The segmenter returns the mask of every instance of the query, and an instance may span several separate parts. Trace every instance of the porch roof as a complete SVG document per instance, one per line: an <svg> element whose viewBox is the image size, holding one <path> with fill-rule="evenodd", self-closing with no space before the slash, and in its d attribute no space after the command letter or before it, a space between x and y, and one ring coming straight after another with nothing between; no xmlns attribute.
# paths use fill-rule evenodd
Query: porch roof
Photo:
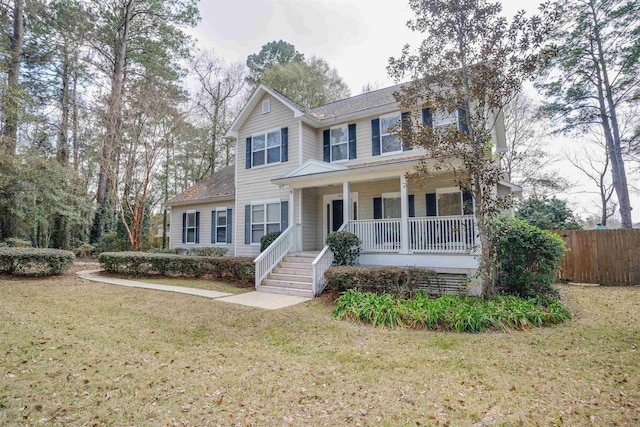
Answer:
<svg viewBox="0 0 640 427"><path fill-rule="evenodd" d="M424 154L414 156L384 159L379 161L373 161L343 165L337 165L313 160L309 160L294 170L280 177L272 179L272 183L279 185L287 185L292 188L307 188L339 183L346 181L352 182L365 181L402 175L424 158ZM436 159L427 159L427 161L436 163Z"/></svg>

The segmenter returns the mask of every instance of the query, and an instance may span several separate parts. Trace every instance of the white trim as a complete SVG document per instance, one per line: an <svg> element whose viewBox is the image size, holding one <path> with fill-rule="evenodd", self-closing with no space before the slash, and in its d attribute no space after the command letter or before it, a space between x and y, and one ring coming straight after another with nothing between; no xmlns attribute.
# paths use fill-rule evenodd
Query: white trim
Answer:
<svg viewBox="0 0 640 427"><path fill-rule="evenodd" d="M194 209L190 209L185 211L186 215L185 219L186 223L184 224L185 234L185 240L184 244L189 245L196 245L196 239L196 234L198 230L197 221L197 215L198 211ZM194 241L189 243L188 239L189 233L189 228L192 228L194 232ZM188 227L188 219L190 214L194 214L193 219L194 223L193 227Z"/></svg>
<svg viewBox="0 0 640 427"><path fill-rule="evenodd" d="M298 166L302 165L303 161L303 125L302 120L299 120L298 133L298 142L299 146L298 153L299 156L298 161Z"/></svg>
<svg viewBox="0 0 640 427"><path fill-rule="evenodd" d="M332 218L327 218L327 205L330 205L330 212L332 217L332 209L331 202L335 200L344 200L344 193L336 193L334 194L323 195L322 209L322 213L323 219L322 224L323 246L326 239L327 233L327 223L329 220L329 227L332 228ZM349 213L350 211L349 218L352 219L353 209L353 204L356 203L356 212L357 218L360 218L360 210L359 197L358 192L349 192Z"/></svg>
<svg viewBox="0 0 640 427"><path fill-rule="evenodd" d="M282 225L282 216L281 207L282 199L269 199L271 200L259 201L252 201L250 204L251 208L249 214L250 214L249 221L250 227L249 231L250 235L249 237L250 243L248 244L253 246L260 245L260 242L252 242L253 236L253 206L258 206L260 205L264 207L264 221L261 223L254 223L257 225L263 224L264 228L264 232L263 236L268 233L267 229L269 224L275 224L267 221L267 205L274 204L278 204L279 225L281 229Z"/></svg>
<svg viewBox="0 0 640 427"><path fill-rule="evenodd" d="M215 236L215 242L211 242L211 244L218 245L223 244L228 245L230 244L226 242L229 231L227 225L228 220L227 215L228 207L224 206L225 207L217 207L212 210L212 212L216 212L215 219L215 223L212 223L211 226L213 236ZM218 212L225 212L225 226L224 224L225 232L225 242L218 242L217 237L217 229L219 226L217 222L218 220ZM233 235L232 238L233 240Z"/></svg>
<svg viewBox="0 0 640 427"><path fill-rule="evenodd" d="M282 128L275 128L264 131L257 132L249 136L251 139L251 168L259 168L263 167L270 166L282 163ZM278 162L268 162L268 150L276 147L277 146L269 147L268 144L268 135L271 133L277 133L280 140L278 147L280 148L280 154ZM259 165L253 165L254 159L253 154L260 151L264 151L264 163ZM258 136L264 136L264 148L259 150L254 150L254 138Z"/></svg>
<svg viewBox="0 0 640 427"><path fill-rule="evenodd" d="M263 99L261 105L261 110L262 114L266 114L270 112L270 98L265 98L267 99Z"/></svg>

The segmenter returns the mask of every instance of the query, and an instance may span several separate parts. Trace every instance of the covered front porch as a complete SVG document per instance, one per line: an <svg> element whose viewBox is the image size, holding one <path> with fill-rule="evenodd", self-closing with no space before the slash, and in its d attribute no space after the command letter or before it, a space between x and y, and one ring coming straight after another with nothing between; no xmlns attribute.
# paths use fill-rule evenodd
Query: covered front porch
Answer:
<svg viewBox="0 0 640 427"><path fill-rule="evenodd" d="M417 266L429 268L445 274L473 275L478 267L477 257L478 243L471 198L454 185L452 175L447 173L434 176L419 185L407 183L405 173L415 162L406 161L359 168L336 168L332 165L320 164L310 161L287 176L273 181L290 188L291 224L282 238L281 248L288 247L287 252L318 253L313 263L313 279L315 293L323 288L324 272L331 264L333 256L325 245L326 235L333 231L344 230L355 234L362 240L360 264L383 266ZM260 287L259 277L269 275L257 265L256 285ZM271 262L275 262L278 257L274 256Z"/></svg>

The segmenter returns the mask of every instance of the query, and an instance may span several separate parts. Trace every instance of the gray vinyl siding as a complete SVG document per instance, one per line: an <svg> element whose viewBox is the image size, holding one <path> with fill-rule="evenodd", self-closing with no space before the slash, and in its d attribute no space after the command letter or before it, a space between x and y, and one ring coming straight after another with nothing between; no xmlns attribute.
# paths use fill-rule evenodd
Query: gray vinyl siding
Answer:
<svg viewBox="0 0 640 427"><path fill-rule="evenodd" d="M299 135L299 120L295 119L293 111L269 94L265 94L260 100L240 129L236 146L237 171L236 176L236 206L235 213L236 225L234 238L237 256L256 257L259 253L259 245L244 245L245 205L257 202L272 200L290 201L290 194L288 188L281 188L271 183L272 179L279 177L298 167L299 151L298 147ZM246 150L246 138L260 132L283 127L288 127L288 162L261 166L249 169L245 168ZM262 114L261 107L262 101L270 97L271 108L269 113Z"/></svg>
<svg viewBox="0 0 640 427"><path fill-rule="evenodd" d="M303 124L303 152L302 163L311 159L318 159L322 160L322 156L317 157L317 139L316 134L317 130L307 124ZM320 151L322 148L320 145Z"/></svg>
<svg viewBox="0 0 640 427"><path fill-rule="evenodd" d="M322 204L321 199L319 203L316 190L313 187L308 189L304 189L302 193L302 224L307 226L302 227L303 237L303 250L310 251L316 250L323 247L323 243L318 241L318 237L316 231L316 226L322 227L322 217L319 223L317 221L317 205Z"/></svg>
<svg viewBox="0 0 640 427"><path fill-rule="evenodd" d="M169 235L170 239L169 245L170 249L177 248L206 247L214 246L219 247L223 247L228 249L226 255L234 255L234 243L226 244L211 244L211 212L220 207L224 207L228 209L235 209L233 200L226 201L188 205L184 206L175 206L171 208L171 225ZM187 244L182 242L183 214L188 211L193 211L200 212L199 243L195 244L191 243ZM238 228L234 222L232 222L232 229ZM235 237L234 233L231 229L231 234ZM235 217L235 212L231 214Z"/></svg>

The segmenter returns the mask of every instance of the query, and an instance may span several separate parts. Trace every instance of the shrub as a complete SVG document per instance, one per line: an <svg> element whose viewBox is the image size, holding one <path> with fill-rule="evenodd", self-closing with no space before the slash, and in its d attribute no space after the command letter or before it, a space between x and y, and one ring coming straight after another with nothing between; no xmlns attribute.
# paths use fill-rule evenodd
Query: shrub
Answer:
<svg viewBox="0 0 640 427"><path fill-rule="evenodd" d="M0 248L0 272L6 272L11 275L22 276L45 276L58 274L62 273L72 267L75 259L73 252L53 249L19 248Z"/></svg>
<svg viewBox="0 0 640 427"><path fill-rule="evenodd" d="M155 253L129 252L106 252L99 255L98 260L106 271L113 273L119 273L135 275L158 275L192 277L201 277L206 276L234 281L242 286L254 286L255 270L253 259L240 257L205 257L182 255Z"/></svg>
<svg viewBox="0 0 640 427"><path fill-rule="evenodd" d="M361 251L360 245L362 241L353 233L342 231L338 231L327 234L326 243L334 255L334 260L333 265L344 266L356 265Z"/></svg>
<svg viewBox="0 0 640 427"><path fill-rule="evenodd" d="M278 232L274 232L268 233L263 236L262 237L260 241L261 245L260 246L260 252L262 252L267 248L282 234L279 230Z"/></svg>
<svg viewBox="0 0 640 427"><path fill-rule="evenodd" d="M32 242L30 241L17 238L8 238L3 241L10 247L32 247Z"/></svg>
<svg viewBox="0 0 640 427"><path fill-rule="evenodd" d="M496 289L502 292L527 298L533 297L540 298L543 302L556 301L559 297L555 284L560 262L566 250L566 246L560 237L550 232L542 230L529 224L525 221L503 216L489 222L490 241L495 255L496 272Z"/></svg>
<svg viewBox="0 0 640 427"><path fill-rule="evenodd" d="M73 251L76 257L81 258L85 258L90 257L95 249L92 245L85 243L83 243L83 244L73 249Z"/></svg>
<svg viewBox="0 0 640 427"><path fill-rule="evenodd" d="M225 255L227 251L227 248L217 247L197 247L189 249L189 255L199 256L214 257L221 257Z"/></svg>
<svg viewBox="0 0 640 427"><path fill-rule="evenodd" d="M438 289L440 282L436 272L428 269L413 267L373 267L351 266L335 266L330 268L324 273L329 287L340 292L352 289L379 294L387 293L398 296L409 297L418 290L426 288L433 290Z"/></svg>
<svg viewBox="0 0 640 427"><path fill-rule="evenodd" d="M537 299L525 299L514 296L496 296L489 300L472 297L445 295L438 298L431 298L424 292L418 292L410 299L403 299L387 294L378 295L371 293L365 293L353 289L346 292L338 299L336 307L332 313L335 318L362 322L381 327L402 327L451 330L462 332L478 333L487 330L498 330L523 329L542 326L548 326L569 320L572 316L561 303L556 301L545 307Z"/></svg>

